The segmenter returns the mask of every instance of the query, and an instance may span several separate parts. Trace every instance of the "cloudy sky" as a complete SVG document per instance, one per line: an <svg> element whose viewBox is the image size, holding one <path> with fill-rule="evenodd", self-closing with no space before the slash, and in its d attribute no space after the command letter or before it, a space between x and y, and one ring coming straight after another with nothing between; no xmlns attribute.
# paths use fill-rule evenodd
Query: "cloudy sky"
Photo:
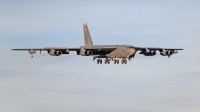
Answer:
<svg viewBox="0 0 200 112"><path fill-rule="evenodd" d="M17 1L13 0L1 0L0 5L0 103L0 112L95 112L120 112L124 111L129 112L200 112L200 58L199 46L200 36L200 1L198 0L132 0L121 1L111 0L88 0L84 1L80 0L61 1L41 0L28 1L24 0ZM154 47L177 48L183 48L184 50L169 58L158 55L151 57L147 57L137 54L133 60L126 65L115 65L112 63L109 65L97 65L96 61L92 61L92 57L85 57L77 56L75 52L57 57L50 56L45 52L35 54L32 60L27 51L21 52L9 51L13 48L31 48L54 47L78 47L84 44L82 24L87 22L93 41L95 45L108 44L127 44L139 47Z"/></svg>

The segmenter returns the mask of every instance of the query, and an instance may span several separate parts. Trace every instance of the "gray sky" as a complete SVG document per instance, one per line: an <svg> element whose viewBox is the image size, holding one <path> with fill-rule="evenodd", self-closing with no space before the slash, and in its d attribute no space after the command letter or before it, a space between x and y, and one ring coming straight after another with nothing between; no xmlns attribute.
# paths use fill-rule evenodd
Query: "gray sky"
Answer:
<svg viewBox="0 0 200 112"><path fill-rule="evenodd" d="M19 1L6 0L0 2L0 100L0 112L56 112L54 111L62 112L107 112L120 112L124 111L129 112L200 112L200 54L199 50L200 32L200 0L195 0L191 1L187 0L152 0L108 1L104 0L98 1L91 0L85 1L78 0L70 1L45 1L35 0L31 2L23 0ZM75 52L72 52L68 55L62 55L58 57L51 57L45 52L35 54L33 59L30 59L30 55L26 52L19 52L9 51L13 48L27 48L58 47L78 47L84 44L82 24L87 22L93 41L95 45L108 44L127 44L139 47L154 47L177 48L183 48L184 50L173 56L169 59L158 54L153 57L147 57L137 54L133 60L126 65L114 65L113 63L109 65L98 65L92 61L92 57L85 57L77 56Z"/></svg>

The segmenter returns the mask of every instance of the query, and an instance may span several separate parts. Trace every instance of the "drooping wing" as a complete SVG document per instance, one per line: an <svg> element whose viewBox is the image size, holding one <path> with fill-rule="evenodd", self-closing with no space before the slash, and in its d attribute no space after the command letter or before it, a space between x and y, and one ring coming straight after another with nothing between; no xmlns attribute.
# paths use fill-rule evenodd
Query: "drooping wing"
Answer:
<svg viewBox="0 0 200 112"><path fill-rule="evenodd" d="M112 51L118 48L116 47L118 46L83 46L85 50L98 51Z"/></svg>
<svg viewBox="0 0 200 112"><path fill-rule="evenodd" d="M44 50L41 48L21 48L19 49L11 49L11 51L25 51L34 50L38 51L39 50Z"/></svg>
<svg viewBox="0 0 200 112"><path fill-rule="evenodd" d="M69 54L70 51L77 51L78 56L82 47L83 48L86 50L89 50L93 52L93 55L105 54L109 53L117 48L116 46L82 46L79 48L75 48L59 47L52 47L36 48L28 48L22 49L24 48L20 49L10 49L13 51L28 51L32 50L37 51L47 51L52 49L61 51L63 55L64 54Z"/></svg>
<svg viewBox="0 0 200 112"><path fill-rule="evenodd" d="M42 48L28 48L22 49L24 48L20 49L10 49L13 51L31 51L28 53L33 52L33 54L37 52L35 51L40 51L40 55L41 53L41 51L48 51L52 49L57 50L62 52L62 54L69 54L70 51L78 51L81 49L79 48L74 48L60 47L46 47Z"/></svg>
<svg viewBox="0 0 200 112"><path fill-rule="evenodd" d="M74 48L60 47L51 47L37 48L27 48L15 49L11 49L12 51L16 51L14 50L19 51L25 51L34 50L38 51L42 50L42 51L54 49L55 50L65 50L74 51L78 51L83 47L85 50L89 50L93 51L94 49L94 51L109 50L114 50L118 47L114 47L110 46L112 47L106 46L93 46L89 47L85 46L83 46L80 48Z"/></svg>
<svg viewBox="0 0 200 112"><path fill-rule="evenodd" d="M20 51L20 50L23 51L27 51L32 50L41 51L45 50L43 51L48 50L52 50L50 49L59 50L66 50L73 51L80 50L80 48L74 48L60 47L46 47L42 48L27 48L23 49L25 48L19 49L10 49L13 51L17 50Z"/></svg>
<svg viewBox="0 0 200 112"><path fill-rule="evenodd" d="M146 49L155 51L158 50L164 50L162 49L169 50L184 50L184 49L170 48L159 48L145 47L133 47L138 51L142 51Z"/></svg>

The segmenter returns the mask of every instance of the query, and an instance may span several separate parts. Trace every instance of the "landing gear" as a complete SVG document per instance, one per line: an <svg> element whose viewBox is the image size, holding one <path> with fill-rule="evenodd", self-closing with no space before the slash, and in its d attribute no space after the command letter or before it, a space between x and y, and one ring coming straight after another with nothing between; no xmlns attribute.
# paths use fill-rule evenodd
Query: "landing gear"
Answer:
<svg viewBox="0 0 200 112"><path fill-rule="evenodd" d="M121 61L122 64L127 64L127 61L124 57Z"/></svg>
<svg viewBox="0 0 200 112"><path fill-rule="evenodd" d="M114 60L112 57L111 59L107 58L104 60L105 65L106 64L110 64L110 61L113 60L114 62L114 64L119 64L119 60L120 62L119 58L115 57ZM121 60L121 64L127 64L127 60L128 59L124 58ZM97 59L97 64L102 64L102 59L100 58Z"/></svg>
<svg viewBox="0 0 200 112"><path fill-rule="evenodd" d="M107 57L104 62L105 64L109 64L110 62L110 61Z"/></svg>
<svg viewBox="0 0 200 112"><path fill-rule="evenodd" d="M102 59L98 58L100 59L97 59L97 64L102 64Z"/></svg>
<svg viewBox="0 0 200 112"><path fill-rule="evenodd" d="M119 64L119 59L114 59L114 64Z"/></svg>

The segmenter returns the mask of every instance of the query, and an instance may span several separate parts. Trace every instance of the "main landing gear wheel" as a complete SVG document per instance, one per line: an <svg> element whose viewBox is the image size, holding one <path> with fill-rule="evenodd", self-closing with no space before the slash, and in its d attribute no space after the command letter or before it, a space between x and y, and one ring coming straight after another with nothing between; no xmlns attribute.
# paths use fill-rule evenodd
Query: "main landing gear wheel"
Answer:
<svg viewBox="0 0 200 112"><path fill-rule="evenodd" d="M102 64L102 59L97 59L97 64Z"/></svg>
<svg viewBox="0 0 200 112"><path fill-rule="evenodd" d="M105 64L109 64L110 62L110 61L107 57L104 61Z"/></svg>
<svg viewBox="0 0 200 112"><path fill-rule="evenodd" d="M114 59L114 64L119 64L119 60L118 59Z"/></svg>
<svg viewBox="0 0 200 112"><path fill-rule="evenodd" d="M121 61L122 64L127 64L127 61L124 57Z"/></svg>

